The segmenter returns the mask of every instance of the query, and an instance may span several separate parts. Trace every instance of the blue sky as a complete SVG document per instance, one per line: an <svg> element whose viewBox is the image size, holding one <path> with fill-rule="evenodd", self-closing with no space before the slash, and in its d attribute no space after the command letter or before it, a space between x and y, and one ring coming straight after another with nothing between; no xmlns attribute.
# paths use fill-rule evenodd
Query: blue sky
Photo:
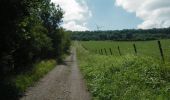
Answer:
<svg viewBox="0 0 170 100"><path fill-rule="evenodd" d="M115 30L130 29L134 29L138 28L141 29L162 28L170 27L170 0L53 0L51 1L58 5L59 4L64 11L65 12L62 25L66 30L79 31L91 30L95 30L97 29L96 25L103 28L100 28L100 30Z"/></svg>
<svg viewBox="0 0 170 100"><path fill-rule="evenodd" d="M87 4L92 13L92 16L88 21L87 27L91 30L95 30L96 28L96 24L101 27L102 30L112 30L125 29L129 29L136 28L138 27L136 26L142 22L141 19L137 18L135 14L134 13L130 13L126 11L120 7L116 6L113 0L86 0L87 2Z"/></svg>

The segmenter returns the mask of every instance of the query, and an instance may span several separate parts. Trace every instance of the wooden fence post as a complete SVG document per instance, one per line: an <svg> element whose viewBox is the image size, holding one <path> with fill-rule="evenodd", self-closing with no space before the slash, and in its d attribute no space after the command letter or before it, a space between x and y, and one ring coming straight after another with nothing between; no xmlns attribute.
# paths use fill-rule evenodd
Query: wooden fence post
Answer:
<svg viewBox="0 0 170 100"><path fill-rule="evenodd" d="M88 51L88 50L83 44L82 46L83 48Z"/></svg>
<svg viewBox="0 0 170 100"><path fill-rule="evenodd" d="M101 53L103 56L103 50L101 48Z"/></svg>
<svg viewBox="0 0 170 100"><path fill-rule="evenodd" d="M105 52L106 56L107 55L107 51L106 48L104 48Z"/></svg>
<svg viewBox="0 0 170 100"><path fill-rule="evenodd" d="M161 43L158 39L158 44L161 56L161 57L164 63L164 60L165 62L164 55L162 47Z"/></svg>
<svg viewBox="0 0 170 100"><path fill-rule="evenodd" d="M99 53L102 54L100 50L99 48Z"/></svg>
<svg viewBox="0 0 170 100"><path fill-rule="evenodd" d="M113 52L112 54L112 49L110 47L109 51L110 49L110 53L112 56Z"/></svg>
<svg viewBox="0 0 170 100"><path fill-rule="evenodd" d="M85 47L84 46L85 50L87 50L87 51L89 50Z"/></svg>
<svg viewBox="0 0 170 100"><path fill-rule="evenodd" d="M133 44L134 49L136 56L137 54L137 49L135 44Z"/></svg>
<svg viewBox="0 0 170 100"><path fill-rule="evenodd" d="M118 47L118 51L120 56L122 55L120 49L119 45Z"/></svg>
<svg viewBox="0 0 170 100"><path fill-rule="evenodd" d="M95 51L96 54L98 54L97 49Z"/></svg>

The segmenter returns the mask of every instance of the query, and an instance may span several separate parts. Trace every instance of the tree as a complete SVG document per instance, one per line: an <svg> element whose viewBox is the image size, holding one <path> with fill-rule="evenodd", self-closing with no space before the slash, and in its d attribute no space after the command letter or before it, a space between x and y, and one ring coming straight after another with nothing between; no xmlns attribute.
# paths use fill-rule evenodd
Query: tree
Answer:
<svg viewBox="0 0 170 100"><path fill-rule="evenodd" d="M9 92L15 95L16 96L18 92L14 84L11 84L11 78L15 77L15 75L28 72L28 71L32 71L33 65L35 62L41 60L46 59L50 59L54 58L58 60L58 61L62 61L63 55L68 52L70 44L70 39L68 33L64 32L66 31L60 27L60 23L62 22L63 15L64 13L60 7L55 5L48 0L0 0L0 9L1 13L0 20L1 24L0 31L1 31L0 38L0 69L0 94L4 93L3 97L9 97L15 99L7 94ZM8 88L9 90L6 89Z"/></svg>

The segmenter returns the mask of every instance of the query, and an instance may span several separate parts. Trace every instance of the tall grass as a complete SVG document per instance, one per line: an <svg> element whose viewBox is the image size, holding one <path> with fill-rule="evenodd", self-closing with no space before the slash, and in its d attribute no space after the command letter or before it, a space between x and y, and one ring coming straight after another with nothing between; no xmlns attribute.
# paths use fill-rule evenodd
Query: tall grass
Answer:
<svg viewBox="0 0 170 100"><path fill-rule="evenodd" d="M19 97L23 95L27 88L31 86L36 82L42 77L55 67L57 63L56 62L55 60L44 60L46 61L37 62L34 66L32 70L28 72L25 72L22 74L11 76L9 80L8 78L6 81L0 81L1 86L0 84L0 96L1 100L18 100Z"/></svg>
<svg viewBox="0 0 170 100"><path fill-rule="evenodd" d="M77 48L78 59L80 68L82 71L86 80L89 89L92 94L93 98L93 100L169 100L170 98L170 66L168 65L163 64L151 57L145 56L136 56L129 54L119 57L121 56L108 56L96 54L90 52L85 50L81 46L80 44L76 43L74 44Z"/></svg>
<svg viewBox="0 0 170 100"><path fill-rule="evenodd" d="M56 61L54 60L45 60L47 61L42 61L38 63L35 64L34 66L35 66L33 70L30 72L26 73L16 76L16 77L13 81L16 87L19 91L23 93L28 87L32 85L38 80L46 74L56 66Z"/></svg>

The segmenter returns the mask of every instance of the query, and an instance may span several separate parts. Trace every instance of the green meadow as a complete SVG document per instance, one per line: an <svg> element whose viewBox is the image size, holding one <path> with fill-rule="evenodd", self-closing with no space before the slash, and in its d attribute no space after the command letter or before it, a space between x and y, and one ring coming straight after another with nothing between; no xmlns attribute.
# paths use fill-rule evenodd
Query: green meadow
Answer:
<svg viewBox="0 0 170 100"><path fill-rule="evenodd" d="M99 50L100 50L105 48L107 52L107 54L111 55L110 54L110 47L111 49L114 57L115 56L119 56L118 46L120 47L120 51L122 55L131 54L135 54L134 48L133 45L134 43L136 46L138 56L139 55L143 55L148 56L161 60L160 50L159 49L158 43L155 39L155 41L93 41L79 42L83 45L82 46L86 48L90 51L96 53L96 49L99 54ZM168 39L166 40L160 40L161 42L162 47L164 55L165 60L170 62L170 40ZM105 51L103 49L104 54L105 54Z"/></svg>
<svg viewBox="0 0 170 100"><path fill-rule="evenodd" d="M165 63L162 62L159 50L157 41L150 41L126 42L104 41L98 41L74 42L75 47L77 48L77 52L79 65L87 84L88 88L92 95L93 100L170 100L170 66L169 62L170 56L170 40L161 40L162 47L165 55L165 59L166 59ZM104 48L107 50L107 55L102 53L97 51ZM136 56L133 47L134 42L136 45L138 54ZM117 48L119 45L122 55L120 56ZM109 54L109 48L111 48L113 55Z"/></svg>

